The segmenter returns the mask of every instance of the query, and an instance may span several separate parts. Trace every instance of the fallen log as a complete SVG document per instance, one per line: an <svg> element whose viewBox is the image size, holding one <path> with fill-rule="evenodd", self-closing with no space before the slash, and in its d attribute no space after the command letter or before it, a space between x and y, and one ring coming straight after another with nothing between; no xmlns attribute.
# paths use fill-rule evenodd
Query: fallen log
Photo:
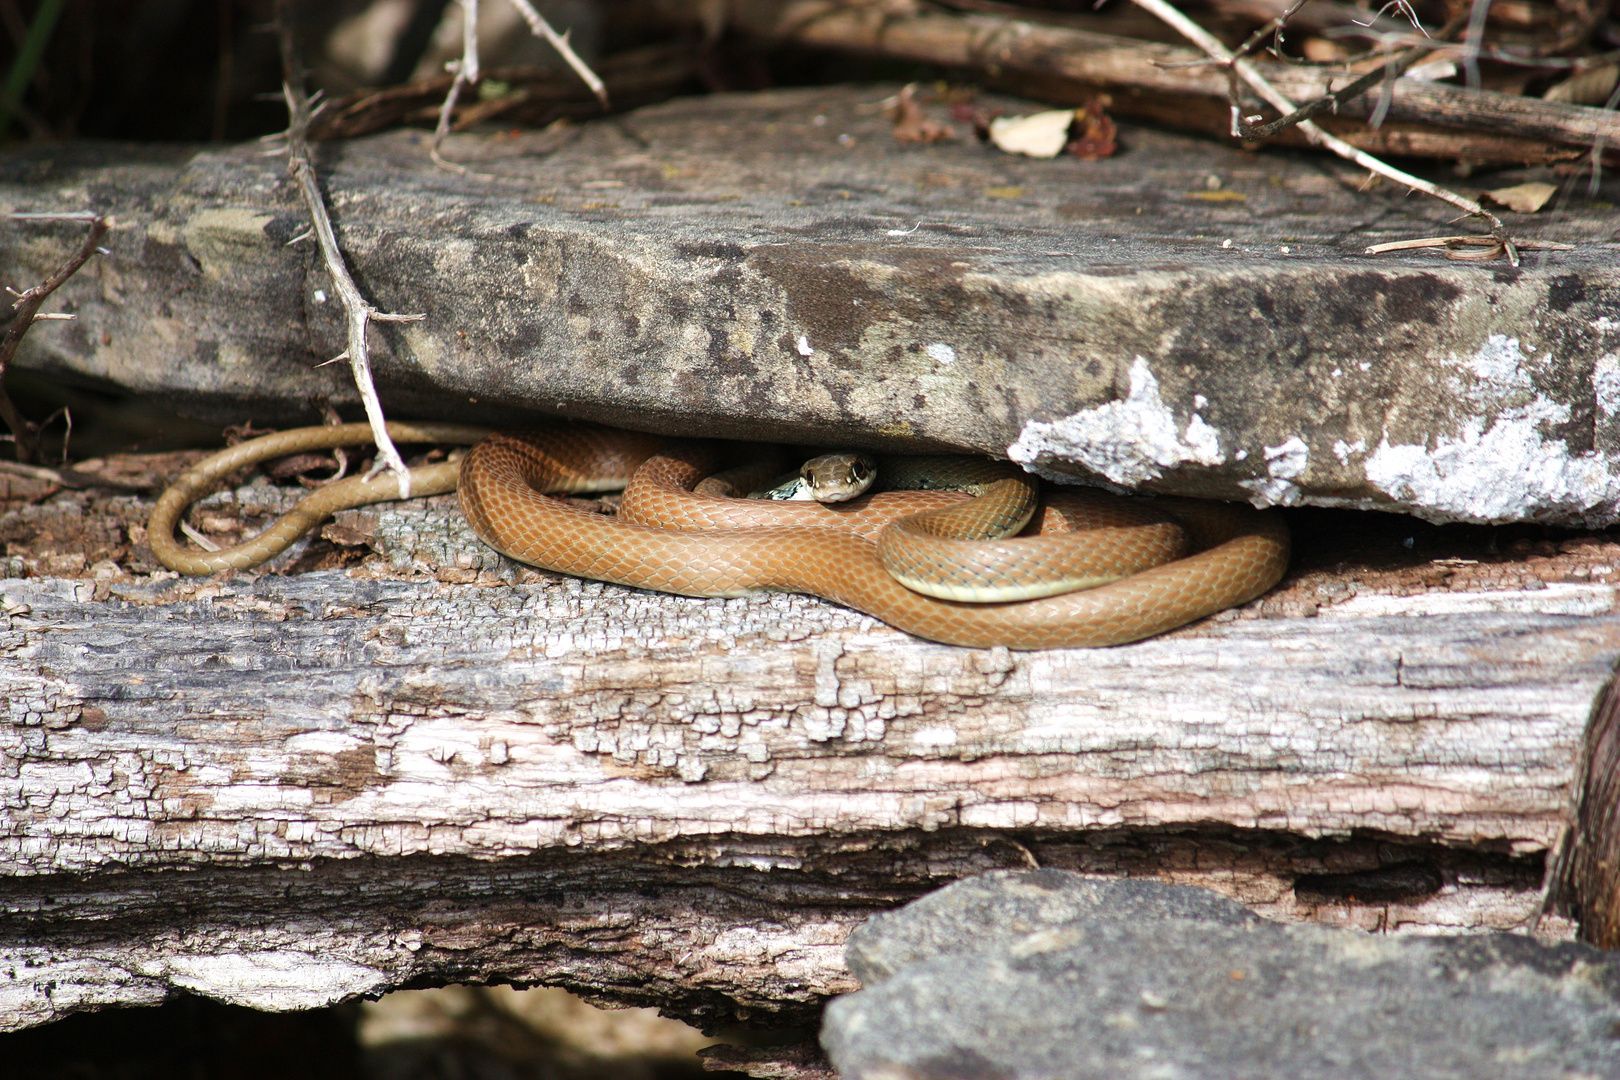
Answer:
<svg viewBox="0 0 1620 1080"><path fill-rule="evenodd" d="M444 501L350 520L395 560L295 576L5 580L0 690L11 711L0 735L0 1024L18 1028L90 1006L148 1003L180 989L266 1009L304 1008L406 985L489 980L561 984L600 998L648 1003L709 1024L740 1015L802 1020L852 983L839 955L844 936L867 915L973 871L1034 864L1213 886L1271 918L1395 930L1531 929L1546 907L1549 858L1612 842L1612 789L1580 791L1613 736L1613 712L1595 708L1620 654L1620 616L1607 583L1402 596L1328 588L1290 618L1266 602L1136 646L1019 654L931 645L815 599L779 595L708 601L652 594L525 571L474 545ZM1593 940L1614 940L1610 871L1567 858L1556 899ZM1540 931L1567 937L1575 924L1553 916Z"/></svg>

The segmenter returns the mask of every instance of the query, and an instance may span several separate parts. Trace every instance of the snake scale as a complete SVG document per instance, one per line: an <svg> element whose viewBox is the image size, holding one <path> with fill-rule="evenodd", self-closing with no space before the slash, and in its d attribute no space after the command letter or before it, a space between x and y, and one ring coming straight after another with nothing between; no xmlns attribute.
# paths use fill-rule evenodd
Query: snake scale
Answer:
<svg viewBox="0 0 1620 1080"><path fill-rule="evenodd" d="M1261 595L1281 578L1289 557L1289 535L1279 516L1240 505L1167 498L1141 502L1075 490L1052 493L1034 510L1036 482L1005 462L971 465L962 491L888 491L837 504L744 499L701 493L700 481L726 464L719 446L572 423L531 431L501 434L463 425L389 423L395 442L477 443L462 460L412 469L413 496L457 490L464 515L481 540L514 559L550 570L625 585L693 596L735 596L762 589L809 593L856 609L919 637L955 645L1025 649L1116 645L1152 636ZM176 543L173 530L187 506L232 472L268 458L371 441L367 424L288 430L238 445L200 462L163 494L151 517L148 540L161 563L188 575L249 568L277 554L336 510L399 497L396 477L350 478L316 490L260 535L224 551L194 552ZM617 517L575 507L548 494L590 494L622 489L624 494ZM1031 517L1024 535L999 538Z"/></svg>

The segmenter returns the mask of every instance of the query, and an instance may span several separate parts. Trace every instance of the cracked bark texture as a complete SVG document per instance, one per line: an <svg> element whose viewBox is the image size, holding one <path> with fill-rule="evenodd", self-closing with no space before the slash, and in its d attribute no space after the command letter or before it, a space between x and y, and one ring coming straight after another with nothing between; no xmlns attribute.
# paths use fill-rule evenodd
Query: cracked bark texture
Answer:
<svg viewBox="0 0 1620 1080"><path fill-rule="evenodd" d="M0 1025L25 1027L84 1007L151 1002L178 988L263 1008L305 1008L397 987L455 981L545 982L714 1024L740 1015L801 1022L829 995L853 988L840 945L863 918L970 872L1036 863L1213 886L1270 917L1382 929L1527 929L1542 907L1544 863L1568 822L1586 723L1620 653L1613 587L1570 584L1523 592L1354 597L1309 619L1227 616L1137 646L1017 654L931 645L816 599L780 595L702 601L534 574L467 544L450 583L419 572L461 524L439 505L367 512L408 573L332 572L195 581L4 580L0 764Z"/></svg>

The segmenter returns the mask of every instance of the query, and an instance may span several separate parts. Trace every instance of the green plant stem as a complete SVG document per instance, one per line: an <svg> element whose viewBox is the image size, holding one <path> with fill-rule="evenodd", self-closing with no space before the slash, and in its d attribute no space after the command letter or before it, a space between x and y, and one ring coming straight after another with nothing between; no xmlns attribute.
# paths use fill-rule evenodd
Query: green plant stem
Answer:
<svg viewBox="0 0 1620 1080"><path fill-rule="evenodd" d="M19 101L39 65L66 0L43 0L7 76L4 86L5 96L0 99L0 137L7 130L12 117L10 102Z"/></svg>

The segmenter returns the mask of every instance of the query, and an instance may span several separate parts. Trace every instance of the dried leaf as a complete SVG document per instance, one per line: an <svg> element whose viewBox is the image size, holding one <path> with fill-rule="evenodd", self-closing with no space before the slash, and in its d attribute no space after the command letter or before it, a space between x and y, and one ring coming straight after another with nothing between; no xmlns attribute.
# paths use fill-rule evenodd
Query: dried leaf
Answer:
<svg viewBox="0 0 1620 1080"><path fill-rule="evenodd" d="M1455 77L1459 71L1455 61L1449 58L1441 58L1414 65L1403 74L1401 78L1424 82L1436 82Z"/></svg>
<svg viewBox="0 0 1620 1080"><path fill-rule="evenodd" d="M952 128L927 118L921 107L915 100L915 84L909 84L900 91L893 110L893 121L892 134L897 141L928 144L957 138Z"/></svg>
<svg viewBox="0 0 1620 1080"><path fill-rule="evenodd" d="M1620 82L1620 64L1610 64L1575 73L1568 79L1552 87L1542 95L1544 100L1580 105L1602 105Z"/></svg>
<svg viewBox="0 0 1620 1080"><path fill-rule="evenodd" d="M981 142L990 140L990 124L1002 115L1003 110L999 107L990 109L968 101L956 102L951 106L950 113L954 119L971 124L977 137Z"/></svg>
<svg viewBox="0 0 1620 1080"><path fill-rule="evenodd" d="M1075 122L1071 130L1071 136L1065 148L1070 154L1083 160L1095 160L1112 156L1117 150L1116 128L1104 109L1111 101L1104 95L1087 102L1085 108L1075 110Z"/></svg>
<svg viewBox="0 0 1620 1080"><path fill-rule="evenodd" d="M1305 39L1302 49L1305 58L1316 63L1331 63L1340 62L1348 58L1351 54L1349 49L1341 43L1320 37L1313 36Z"/></svg>
<svg viewBox="0 0 1620 1080"><path fill-rule="evenodd" d="M990 141L1004 151L1039 158L1054 158L1066 148L1070 127L1076 119L1076 110L1054 110L1021 117L994 119L989 124Z"/></svg>
<svg viewBox="0 0 1620 1080"><path fill-rule="evenodd" d="M1520 213L1532 213L1541 209L1558 190L1555 185L1537 182L1533 182L1485 192L1481 196L1511 210Z"/></svg>

